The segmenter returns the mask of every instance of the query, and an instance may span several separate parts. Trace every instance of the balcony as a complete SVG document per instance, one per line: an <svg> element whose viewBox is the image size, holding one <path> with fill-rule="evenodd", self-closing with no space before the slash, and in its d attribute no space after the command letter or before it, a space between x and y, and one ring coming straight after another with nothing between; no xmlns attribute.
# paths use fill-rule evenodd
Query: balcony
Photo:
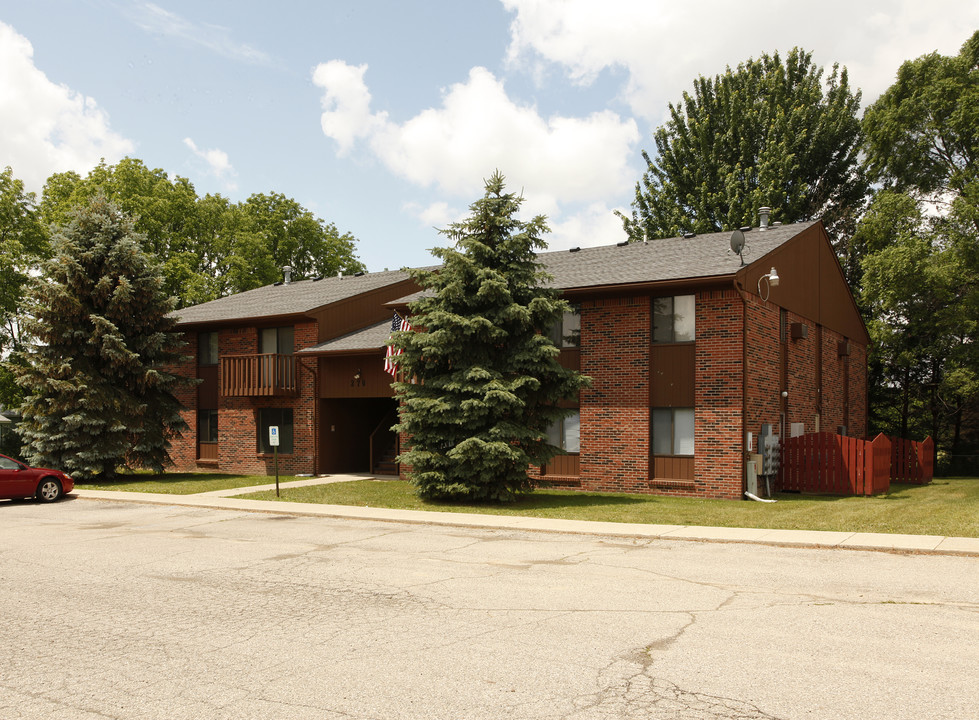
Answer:
<svg viewBox="0 0 979 720"><path fill-rule="evenodd" d="M220 391L223 396L294 396L298 394L297 379L297 361L294 355L271 354L225 356L220 358Z"/></svg>

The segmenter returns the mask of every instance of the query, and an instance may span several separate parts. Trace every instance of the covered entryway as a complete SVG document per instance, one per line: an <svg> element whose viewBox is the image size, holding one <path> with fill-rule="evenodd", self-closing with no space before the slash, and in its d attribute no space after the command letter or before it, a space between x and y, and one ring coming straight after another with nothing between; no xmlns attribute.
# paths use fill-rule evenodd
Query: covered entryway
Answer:
<svg viewBox="0 0 979 720"><path fill-rule="evenodd" d="M301 351L299 355L318 356L318 387L319 405L317 409L318 471L325 474L348 473L367 473L385 475L397 475L398 436L390 428L398 422L396 401L393 396L392 376L385 371L385 345L391 333L391 320L385 321Z"/></svg>
<svg viewBox="0 0 979 720"><path fill-rule="evenodd" d="M365 473L397 475L395 459L398 453L397 434L390 429L397 421L397 405L393 398L332 398L321 400L320 417L321 430L320 439L320 466L323 473Z"/></svg>

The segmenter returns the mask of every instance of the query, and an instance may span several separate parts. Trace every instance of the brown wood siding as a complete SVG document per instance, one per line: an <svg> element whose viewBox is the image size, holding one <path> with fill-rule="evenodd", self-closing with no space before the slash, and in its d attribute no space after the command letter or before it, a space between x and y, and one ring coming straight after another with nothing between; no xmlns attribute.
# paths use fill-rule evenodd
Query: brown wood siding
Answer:
<svg viewBox="0 0 979 720"><path fill-rule="evenodd" d="M580 471L579 454L576 453L556 456L545 466L544 475L567 476L575 477L579 476Z"/></svg>
<svg viewBox="0 0 979 720"><path fill-rule="evenodd" d="M390 385L395 379L384 370L384 355L380 351L372 354L325 357L320 358L320 398L347 398L392 397L394 392ZM360 377L354 377L359 373Z"/></svg>
<svg viewBox="0 0 979 720"><path fill-rule="evenodd" d="M578 371L580 371L580 359L581 353L580 348L576 347L571 348L562 348L558 357L558 361L561 366L567 369Z"/></svg>
<svg viewBox="0 0 979 720"><path fill-rule="evenodd" d="M658 480L668 479L679 480L694 480L694 457L654 456L654 478Z"/></svg>
<svg viewBox="0 0 979 720"><path fill-rule="evenodd" d="M650 407L693 407L695 402L695 343L677 344L662 344L652 343L650 351Z"/></svg>
<svg viewBox="0 0 979 720"><path fill-rule="evenodd" d="M775 266L780 279L779 286L770 289L769 300L775 304L827 328L831 329L866 346L869 342L869 337L826 233L821 224L816 224L768 255L738 273L738 278L747 293L758 294L758 280ZM766 288L763 280L762 291L763 298Z"/></svg>
<svg viewBox="0 0 979 720"><path fill-rule="evenodd" d="M211 461L215 462L219 460L218 451L219 446L217 442L198 442L198 459L202 461Z"/></svg>
<svg viewBox="0 0 979 720"><path fill-rule="evenodd" d="M197 371L197 377L203 381L197 386L198 402L198 409L216 410L219 406L218 401L219 394L218 375L218 365L209 366L198 366Z"/></svg>
<svg viewBox="0 0 979 720"><path fill-rule="evenodd" d="M394 312L383 304L414 293L419 289L415 282L411 279L402 281L325 306L309 313L318 323L318 342L323 342L349 333L391 318Z"/></svg>

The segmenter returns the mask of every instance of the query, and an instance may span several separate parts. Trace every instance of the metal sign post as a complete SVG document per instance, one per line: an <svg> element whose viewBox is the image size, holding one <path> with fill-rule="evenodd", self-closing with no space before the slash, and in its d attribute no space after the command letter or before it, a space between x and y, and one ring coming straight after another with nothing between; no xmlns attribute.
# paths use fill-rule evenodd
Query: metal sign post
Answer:
<svg viewBox="0 0 979 720"><path fill-rule="evenodd" d="M276 487L276 496L280 497L279 480L278 458L279 436L279 430L278 426L269 426L269 445L273 448L274 458L274 463Z"/></svg>

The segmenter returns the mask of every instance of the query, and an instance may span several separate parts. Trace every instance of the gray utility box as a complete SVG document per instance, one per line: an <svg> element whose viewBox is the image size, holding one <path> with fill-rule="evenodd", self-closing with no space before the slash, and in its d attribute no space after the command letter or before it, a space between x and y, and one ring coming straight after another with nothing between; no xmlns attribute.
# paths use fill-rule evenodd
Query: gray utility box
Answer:
<svg viewBox="0 0 979 720"><path fill-rule="evenodd" d="M780 441L778 436L774 434L773 429L771 424L763 424L761 430L759 437L759 451L762 457L762 464L758 471L758 475L763 476L770 476L778 473L780 457Z"/></svg>

